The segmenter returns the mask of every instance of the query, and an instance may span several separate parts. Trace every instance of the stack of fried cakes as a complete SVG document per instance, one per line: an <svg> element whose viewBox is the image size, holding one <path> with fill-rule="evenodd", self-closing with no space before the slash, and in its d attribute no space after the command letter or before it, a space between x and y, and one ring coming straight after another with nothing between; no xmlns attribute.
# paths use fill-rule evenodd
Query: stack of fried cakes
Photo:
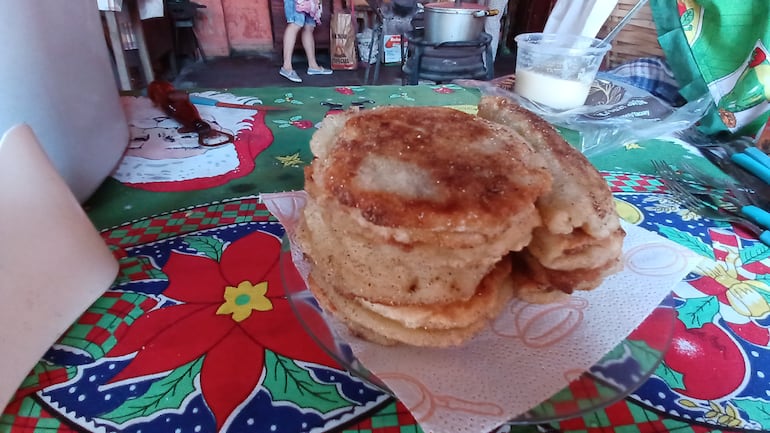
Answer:
<svg viewBox="0 0 770 433"><path fill-rule="evenodd" d="M551 301L554 294L596 287L608 272L604 265L620 256L611 252L598 263L604 243L615 231L596 216L581 216L585 209L556 211L565 204L564 193L553 192L569 183L570 192L582 187L561 179L566 176L584 175L580 170L597 172L584 159L574 164L560 157L562 150L546 144L555 139L572 149L551 129L541 131L537 123L534 141L528 135L528 126L516 129L507 123L540 120L502 99L485 97L480 104L480 111L508 110L506 115L475 116L444 107L382 107L357 113L351 112L327 117L310 142L315 159L306 170L305 187L308 197L296 238L310 265L309 286L321 306L362 337L384 344L404 343L421 346L448 346L461 344L483 329L515 294L536 301ZM603 189L579 192L583 195L594 194L608 221L618 222L613 209L604 209L609 192L602 179ZM578 281L563 275L550 279L551 271L579 271Z"/></svg>
<svg viewBox="0 0 770 433"><path fill-rule="evenodd" d="M620 259L625 233L620 225L613 198L605 180L584 156L566 142L549 123L506 98L483 97L479 105L478 116L508 125L527 140L547 162L553 181L551 190L539 198L536 205L542 219L542 225L534 230L532 241L522 253L512 254L517 296L531 302L552 302L576 290L590 290L597 287L607 276L620 270L622 266Z"/></svg>

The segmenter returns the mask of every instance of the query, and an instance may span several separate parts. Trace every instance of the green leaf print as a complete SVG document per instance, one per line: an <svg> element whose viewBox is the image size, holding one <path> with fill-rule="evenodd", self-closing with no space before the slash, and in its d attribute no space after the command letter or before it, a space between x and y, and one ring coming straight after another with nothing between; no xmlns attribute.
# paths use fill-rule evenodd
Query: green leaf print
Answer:
<svg viewBox="0 0 770 433"><path fill-rule="evenodd" d="M345 407L349 406L350 402L343 397L335 385L321 383L314 379L306 369L300 366L293 360L274 353L269 350L265 350L265 366L266 372L263 385L271 394L273 401L286 401L291 402L305 409L311 409L323 414Z"/></svg>
<svg viewBox="0 0 770 433"><path fill-rule="evenodd" d="M743 248L739 251L741 262L745 265L763 260L764 259L770 257L770 248L762 243L757 243L749 247Z"/></svg>
<svg viewBox="0 0 770 433"><path fill-rule="evenodd" d="M711 323L716 315L719 311L719 303L716 296L706 296L708 297L692 298L687 299L684 304L677 309L678 318L683 322L687 329L700 328L707 323Z"/></svg>
<svg viewBox="0 0 770 433"><path fill-rule="evenodd" d="M661 357L661 352L650 347L646 342L634 340L627 340L626 343L629 346L633 359L637 361L643 369L649 371L657 363L658 363Z"/></svg>
<svg viewBox="0 0 770 433"><path fill-rule="evenodd" d="M116 409L101 416L101 418L120 424L133 419L150 416L166 409L177 409L181 408L185 398L192 394L195 389L194 381L199 372L203 361L202 357L174 370L167 376L151 385L145 394L127 401Z"/></svg>
<svg viewBox="0 0 770 433"><path fill-rule="evenodd" d="M741 398L732 400L732 403L749 415L748 418L760 424L763 430L770 430L770 401L750 398Z"/></svg>
<svg viewBox="0 0 770 433"><path fill-rule="evenodd" d="M224 246L224 242L213 237L193 236L185 237L185 241L189 246L189 247L199 252L216 261L220 261Z"/></svg>
<svg viewBox="0 0 770 433"><path fill-rule="evenodd" d="M715 259L713 249L699 238L691 234L672 227L669 227L658 224L658 232L673 241L697 253L698 255L712 259Z"/></svg>
<svg viewBox="0 0 770 433"><path fill-rule="evenodd" d="M691 7L684 12L680 18L681 25L684 27L687 26L691 26L693 23L695 15L694 11Z"/></svg>
<svg viewBox="0 0 770 433"><path fill-rule="evenodd" d="M609 352L602 358L602 362L611 361L621 361L626 358L627 351L626 348L626 340L617 345Z"/></svg>
<svg viewBox="0 0 770 433"><path fill-rule="evenodd" d="M622 361L630 356L639 363L643 370L650 370L660 359L662 353L650 347L646 342L634 340L625 340L616 346L602 358L602 364L611 361Z"/></svg>
<svg viewBox="0 0 770 433"><path fill-rule="evenodd" d="M671 389L686 389L683 381L683 374L675 370L668 366L665 362L661 362L657 367L655 371L655 375L662 379Z"/></svg>

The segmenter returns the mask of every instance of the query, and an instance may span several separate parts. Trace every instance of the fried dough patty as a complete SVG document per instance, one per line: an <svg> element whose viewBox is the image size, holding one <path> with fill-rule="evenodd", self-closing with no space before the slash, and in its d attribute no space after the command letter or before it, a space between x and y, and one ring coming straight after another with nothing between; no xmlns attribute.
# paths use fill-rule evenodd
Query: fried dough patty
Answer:
<svg viewBox="0 0 770 433"><path fill-rule="evenodd" d="M381 107L350 115L343 123L341 118L328 123L329 130L315 135L310 146L317 158L306 173L306 180L317 184L323 195L327 195L364 221L381 228L413 229L444 232L497 232L500 225L511 215L531 207L536 199L550 188L550 177L545 162L526 141L507 127L453 109L442 107Z"/></svg>
<svg viewBox="0 0 770 433"><path fill-rule="evenodd" d="M600 285L606 277L622 269L622 263L617 256L610 258L605 262L590 268L584 268L562 271L546 268L532 255L526 251L511 254L513 280L515 296L527 302L541 304L555 302L578 290L592 290Z"/></svg>
<svg viewBox="0 0 770 433"><path fill-rule="evenodd" d="M558 292L569 294L574 290L590 290L598 286L606 276L619 270L619 263L625 233L621 227L611 192L604 178L581 153L566 142L551 125L541 118L509 100L501 97L486 96L481 99L479 106L479 116L509 125L528 140L546 160L553 178L553 186L551 190L539 198L536 204L543 222L542 226L535 229L532 240L521 257L527 258L514 267L527 271L531 278L516 276L517 296L533 302L550 302L560 297Z"/></svg>
<svg viewBox="0 0 770 433"><path fill-rule="evenodd" d="M465 300L473 296L480 281L493 265L511 250L519 250L531 241L532 221L539 220L535 209L512 216L510 226L496 238L487 240L481 239L472 247L462 248L453 248L437 243L406 244L388 241L346 219L345 209L332 202L319 203L309 194L297 231L297 240L305 253L310 257L315 269L324 274L323 278L328 281L334 281L341 293L362 298L371 302L402 306L409 305L444 304Z"/></svg>
<svg viewBox="0 0 770 433"><path fill-rule="evenodd" d="M529 142L546 161L553 178L553 186L550 191L539 198L537 205L545 226L551 234L568 234L579 228L592 238L602 239L609 236L619 228L619 222L613 199L606 181L584 155L567 143L549 123L524 108L505 98L486 96L480 100L478 116L510 126Z"/></svg>
<svg viewBox="0 0 770 433"><path fill-rule="evenodd" d="M546 169L546 164L525 141L509 128L456 110L440 107L383 107L356 113L346 113L327 117L310 143L316 158L306 170L305 189L309 197L299 228L298 240L314 266L323 272L323 279L334 282L339 292L371 302L401 306L412 305L444 304L467 300L473 296L480 281L506 253L520 250L531 241L532 230L542 223L534 202L550 188L551 175Z"/></svg>
<svg viewBox="0 0 770 433"><path fill-rule="evenodd" d="M378 343L388 345L400 343L428 347L447 347L461 344L482 330L491 319L497 316L513 295L513 289L509 261L503 260L482 280L477 291L479 295L464 303L454 304L447 308L431 307L389 307L382 305L375 305L341 295L333 283L316 279L311 272L309 280L310 289L323 309L330 312L337 318L342 321L355 333L362 337Z"/></svg>
<svg viewBox="0 0 770 433"><path fill-rule="evenodd" d="M510 101L485 95L479 105L479 117L442 107L388 107L327 117L310 142L315 159L305 170L305 189L309 197L299 222L296 239L311 265L309 287L323 308L348 325L353 332L376 343L442 347L461 344L486 327L513 295L532 302L552 302L576 290L592 290L619 267L623 236L610 190L600 174L580 152L570 146L547 122Z"/></svg>

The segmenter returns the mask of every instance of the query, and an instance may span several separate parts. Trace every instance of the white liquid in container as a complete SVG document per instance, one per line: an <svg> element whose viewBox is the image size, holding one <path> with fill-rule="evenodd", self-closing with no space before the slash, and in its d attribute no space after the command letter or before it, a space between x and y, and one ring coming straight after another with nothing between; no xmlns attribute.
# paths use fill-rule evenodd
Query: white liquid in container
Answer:
<svg viewBox="0 0 770 433"><path fill-rule="evenodd" d="M559 78L549 75L526 69L516 70L516 76L514 90L516 93L526 98L558 110L564 110L578 107L584 104L588 95L591 83Z"/></svg>

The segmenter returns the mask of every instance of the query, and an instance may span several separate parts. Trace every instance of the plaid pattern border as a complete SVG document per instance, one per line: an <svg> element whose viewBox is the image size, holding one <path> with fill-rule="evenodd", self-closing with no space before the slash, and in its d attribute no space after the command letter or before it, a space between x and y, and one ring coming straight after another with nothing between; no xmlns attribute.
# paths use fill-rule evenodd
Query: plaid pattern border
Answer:
<svg viewBox="0 0 770 433"><path fill-rule="evenodd" d="M145 257L124 257L119 259L120 272L114 284L117 286L133 281L147 281L166 278L164 273L152 265L151 261Z"/></svg>
<svg viewBox="0 0 770 433"><path fill-rule="evenodd" d="M353 426L347 428L339 433L424 433L411 414L405 406L400 402L394 400L380 411L369 418Z"/></svg>
<svg viewBox="0 0 770 433"><path fill-rule="evenodd" d="M614 391L601 385L585 376L582 376L569 384L569 386L550 399L550 401L540 406L539 413L545 414L576 413L587 408L594 406L597 399L606 399L606 394L612 395Z"/></svg>
<svg viewBox="0 0 770 433"><path fill-rule="evenodd" d="M78 431L63 423L48 412L45 408L32 398L26 398L10 404L0 418L0 432L5 433L78 433Z"/></svg>
<svg viewBox="0 0 770 433"><path fill-rule="evenodd" d="M570 433L733 433L728 430L718 430L665 417L644 408L629 400L622 400L606 408L577 418L570 419L557 423L537 425L515 425L505 426L495 431L501 433L547 433L551 432ZM422 430L408 411L400 402L394 401L369 418L337 433L427 433Z"/></svg>
<svg viewBox="0 0 770 433"><path fill-rule="evenodd" d="M103 236L108 245L124 247L129 247L192 232L226 225L259 221L275 220L263 204L259 203L258 198L249 198L197 207L187 210L178 211L131 223L105 231Z"/></svg>
<svg viewBox="0 0 770 433"><path fill-rule="evenodd" d="M127 293L107 292L90 307L64 335L59 344L78 348L88 353L95 359L103 357L116 343L116 336L123 332L139 317L154 306L156 301L145 296L133 293Z"/></svg>
<svg viewBox="0 0 770 433"><path fill-rule="evenodd" d="M628 400L623 400L606 408L581 417L567 420L550 425L555 429L565 433L711 433L730 432L726 430L719 430L666 417L646 409Z"/></svg>
<svg viewBox="0 0 770 433"><path fill-rule="evenodd" d="M663 182L659 179L653 176L636 174L619 173L611 172L601 172L610 187L613 193L637 193L641 192L654 193L661 193L665 192L665 188Z"/></svg>

